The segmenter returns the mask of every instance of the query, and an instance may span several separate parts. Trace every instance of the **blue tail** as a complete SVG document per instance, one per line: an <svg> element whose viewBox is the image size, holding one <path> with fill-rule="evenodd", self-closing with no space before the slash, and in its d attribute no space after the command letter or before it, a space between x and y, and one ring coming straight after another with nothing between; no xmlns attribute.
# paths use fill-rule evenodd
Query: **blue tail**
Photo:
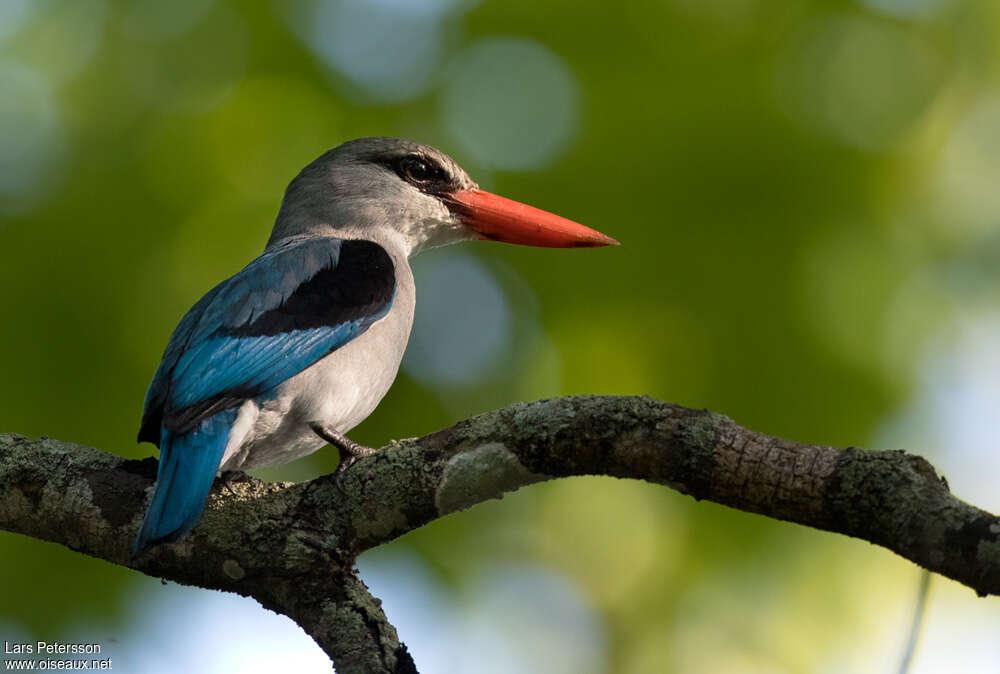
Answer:
<svg viewBox="0 0 1000 674"><path fill-rule="evenodd" d="M175 540L195 526L204 508L206 498L219 467L238 410L233 409L220 412L204 420L195 429L183 434L175 434L165 429L161 431L160 456L156 487L141 528L133 546L133 556L137 556L160 542Z"/></svg>

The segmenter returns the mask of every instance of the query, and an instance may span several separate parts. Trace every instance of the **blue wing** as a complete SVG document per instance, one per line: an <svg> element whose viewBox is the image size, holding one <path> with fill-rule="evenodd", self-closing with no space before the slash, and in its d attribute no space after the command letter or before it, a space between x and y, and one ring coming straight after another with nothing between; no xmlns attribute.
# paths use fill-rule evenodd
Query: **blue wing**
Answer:
<svg viewBox="0 0 1000 674"><path fill-rule="evenodd" d="M309 238L292 240L261 255L241 271L212 289L185 315L172 336L147 393L139 439L159 444L161 427L176 432L186 432L216 412L236 406L271 389L359 335L389 311L395 292L395 271L390 257L380 246L369 241Z"/></svg>
<svg viewBox="0 0 1000 674"><path fill-rule="evenodd" d="M196 525L226 446L240 403L270 390L360 334L389 311L395 292L395 272L390 256L374 242L310 238L290 240L264 253L241 271L212 289L183 317L170 340L146 396L139 441L155 442L161 451L156 488L132 551L137 555L160 541L175 539Z"/></svg>

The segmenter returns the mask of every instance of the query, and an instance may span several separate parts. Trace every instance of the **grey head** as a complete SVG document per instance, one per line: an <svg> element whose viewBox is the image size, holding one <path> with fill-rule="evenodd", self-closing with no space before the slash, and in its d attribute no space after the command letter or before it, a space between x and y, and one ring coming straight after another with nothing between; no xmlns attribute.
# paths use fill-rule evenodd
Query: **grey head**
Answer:
<svg viewBox="0 0 1000 674"><path fill-rule="evenodd" d="M268 245L273 245L290 236L332 236L369 239L411 256L423 248L477 238L448 207L443 199L455 192L479 188L455 161L435 148L414 142L386 137L373 137L348 141L326 152L304 168L287 187Z"/></svg>

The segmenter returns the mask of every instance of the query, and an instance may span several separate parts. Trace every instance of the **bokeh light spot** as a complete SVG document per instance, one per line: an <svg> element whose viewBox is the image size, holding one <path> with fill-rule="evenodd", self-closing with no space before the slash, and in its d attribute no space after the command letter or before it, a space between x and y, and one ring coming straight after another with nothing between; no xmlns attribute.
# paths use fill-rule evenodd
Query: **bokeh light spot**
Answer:
<svg viewBox="0 0 1000 674"><path fill-rule="evenodd" d="M530 672L543 670L555 674L596 674L605 670L605 630L577 589L563 577L537 565L484 564L463 581L457 593L436 580L419 558L398 552L392 553L383 549L364 554L358 564L364 581L382 601L387 617L406 638L419 670L442 674Z"/></svg>
<svg viewBox="0 0 1000 674"><path fill-rule="evenodd" d="M368 98L379 103L392 103L407 100L425 92L442 60L444 40L443 22L451 8L451 3L441 0L423 0L408 2L389 0L312 0L282 9L300 37L324 64L345 78Z"/></svg>
<svg viewBox="0 0 1000 674"><path fill-rule="evenodd" d="M573 73L558 55L542 45L526 38L491 38L477 42L456 58L443 97L443 117L449 131L480 164L487 167L512 170L538 169L554 159L567 145L576 130L579 104L578 84Z"/></svg>
<svg viewBox="0 0 1000 674"><path fill-rule="evenodd" d="M61 152L61 135L49 85L45 78L38 73L17 63L0 61L0 91L5 92L0 98L0 212L15 213L29 207L40 195L44 188L52 184L52 170Z"/></svg>
<svg viewBox="0 0 1000 674"><path fill-rule="evenodd" d="M27 64L43 73L57 84L72 79L91 64L98 52L103 40L108 4L103 0L65 0L45 4L46 11L27 24L16 40L18 57Z"/></svg>
<svg viewBox="0 0 1000 674"><path fill-rule="evenodd" d="M926 17L940 11L951 4L954 0L857 0L860 4L894 17L906 19Z"/></svg>
<svg viewBox="0 0 1000 674"><path fill-rule="evenodd" d="M448 250L427 258L418 258L414 267L419 293L413 330L403 365L409 374L431 389L443 389L472 386L492 373L506 355L511 333L511 318L505 295L488 269L472 255Z"/></svg>
<svg viewBox="0 0 1000 674"><path fill-rule="evenodd" d="M1000 97L992 96L980 101L960 124L948 141L941 164L937 196L947 210L945 216L937 220L942 230L952 236L977 238L985 234L997 231L1000 220L1000 160Z"/></svg>
<svg viewBox="0 0 1000 674"><path fill-rule="evenodd" d="M470 596L465 618L462 643L466 646L457 654L460 665L455 672L480 672L484 674L537 671L543 662L543 671L552 674L596 674L605 671L603 629L573 586L562 577L540 568L508 566L497 566L483 570L470 586L474 591Z"/></svg>
<svg viewBox="0 0 1000 674"><path fill-rule="evenodd" d="M31 13L31 11L39 3L33 3L28 0L4 0L0 5L0 40L16 33L23 27Z"/></svg>
<svg viewBox="0 0 1000 674"><path fill-rule="evenodd" d="M792 36L780 56L775 80L778 100L793 119L834 137L849 145L865 149L881 150L892 147L904 138L933 100L946 75L943 58L930 42L889 23L855 17L831 16L809 22Z"/></svg>

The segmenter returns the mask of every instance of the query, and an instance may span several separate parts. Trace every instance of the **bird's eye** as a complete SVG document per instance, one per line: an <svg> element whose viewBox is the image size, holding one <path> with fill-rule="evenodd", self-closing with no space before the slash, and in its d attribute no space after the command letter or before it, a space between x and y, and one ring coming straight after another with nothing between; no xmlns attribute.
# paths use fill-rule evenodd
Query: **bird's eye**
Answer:
<svg viewBox="0 0 1000 674"><path fill-rule="evenodd" d="M443 173L441 169L425 159L416 155L408 155L402 159L400 166L401 172L404 178L412 183L421 184L426 184L441 178Z"/></svg>

